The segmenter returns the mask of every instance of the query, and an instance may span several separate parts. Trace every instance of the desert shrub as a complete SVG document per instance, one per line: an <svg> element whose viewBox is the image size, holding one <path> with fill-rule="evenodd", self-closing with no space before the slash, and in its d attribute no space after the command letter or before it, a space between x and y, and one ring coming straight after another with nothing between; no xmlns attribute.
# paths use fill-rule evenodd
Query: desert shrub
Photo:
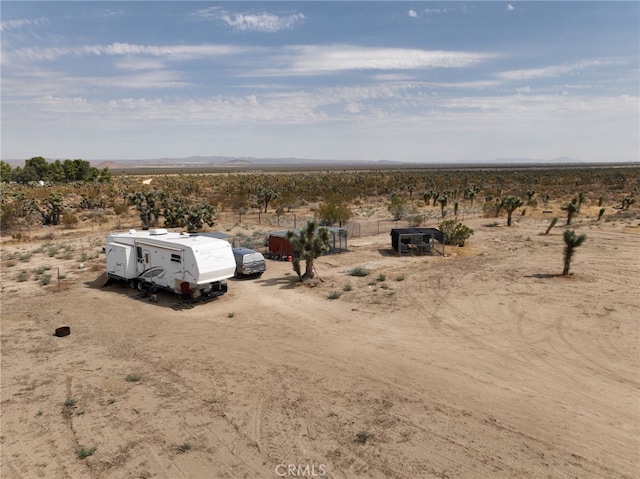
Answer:
<svg viewBox="0 0 640 479"><path fill-rule="evenodd" d="M370 274L369 270L361 266L357 266L349 271L348 274L352 276L361 277L362 277L366 276Z"/></svg>
<svg viewBox="0 0 640 479"><path fill-rule="evenodd" d="M21 270L16 277L16 282L24 282L28 280L29 278L29 272L26 270Z"/></svg>
<svg viewBox="0 0 640 479"><path fill-rule="evenodd" d="M365 430L362 430L356 434L356 441L361 444L366 444L366 442L370 439L372 435L369 431Z"/></svg>
<svg viewBox="0 0 640 479"><path fill-rule="evenodd" d="M191 450L191 445L187 442L184 443L177 447L177 452L181 454L185 453L190 450Z"/></svg>
<svg viewBox="0 0 640 479"><path fill-rule="evenodd" d="M40 278L40 284L44 286L48 285L50 282L52 277L51 274L43 274Z"/></svg>
<svg viewBox="0 0 640 479"><path fill-rule="evenodd" d="M38 267L34 270L35 274L39 276L46 272L46 271L51 270L51 266L47 265L46 265Z"/></svg>
<svg viewBox="0 0 640 479"><path fill-rule="evenodd" d="M379 282L384 282L386 279L386 275L382 273L378 275L377 280Z"/></svg>
<svg viewBox="0 0 640 479"><path fill-rule="evenodd" d="M66 213L62 215L62 223L65 228L70 228L74 227L78 224L78 220L77 216L71 213Z"/></svg>
<svg viewBox="0 0 640 479"><path fill-rule="evenodd" d="M79 459L84 459L94 454L97 448L95 446L91 448L82 448L78 451L77 455Z"/></svg>
<svg viewBox="0 0 640 479"><path fill-rule="evenodd" d="M472 229L461 223L455 220L448 220L443 222L439 225L439 229L445 234L445 243L449 245L460 246L464 246L467 239L474 233Z"/></svg>
<svg viewBox="0 0 640 479"><path fill-rule="evenodd" d="M328 295L328 299L334 300L340 298L341 294L339 291L331 291Z"/></svg>
<svg viewBox="0 0 640 479"><path fill-rule="evenodd" d="M353 288L351 283L349 282L347 282L343 288L343 291L347 292L352 290Z"/></svg>

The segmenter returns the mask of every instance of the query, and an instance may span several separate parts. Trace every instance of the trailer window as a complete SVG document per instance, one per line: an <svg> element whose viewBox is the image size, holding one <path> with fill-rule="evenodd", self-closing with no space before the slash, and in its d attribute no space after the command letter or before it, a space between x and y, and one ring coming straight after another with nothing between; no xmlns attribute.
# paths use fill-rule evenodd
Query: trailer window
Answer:
<svg viewBox="0 0 640 479"><path fill-rule="evenodd" d="M139 246L137 246L136 249L138 262L142 262L142 248Z"/></svg>
<svg viewBox="0 0 640 479"><path fill-rule="evenodd" d="M172 262L176 262L180 263L181 261L181 255L179 254L171 254L171 260Z"/></svg>

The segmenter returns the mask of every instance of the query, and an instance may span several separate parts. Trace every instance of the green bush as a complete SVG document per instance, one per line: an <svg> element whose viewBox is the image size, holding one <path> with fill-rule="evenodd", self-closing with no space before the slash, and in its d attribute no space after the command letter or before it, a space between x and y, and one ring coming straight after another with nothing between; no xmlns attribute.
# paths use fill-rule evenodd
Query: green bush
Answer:
<svg viewBox="0 0 640 479"><path fill-rule="evenodd" d="M77 451L77 456L80 459L84 459L93 455L98 447L93 446L95 447L89 448L85 448L83 447Z"/></svg>
<svg viewBox="0 0 640 479"><path fill-rule="evenodd" d="M349 275L358 277L362 277L366 276L370 274L369 270L361 266L358 266L349 271Z"/></svg>
<svg viewBox="0 0 640 479"><path fill-rule="evenodd" d="M464 246L467 239L474 233L472 229L461 223L455 220L448 220L443 222L439 225L439 229L445 234L445 242L447 245Z"/></svg>

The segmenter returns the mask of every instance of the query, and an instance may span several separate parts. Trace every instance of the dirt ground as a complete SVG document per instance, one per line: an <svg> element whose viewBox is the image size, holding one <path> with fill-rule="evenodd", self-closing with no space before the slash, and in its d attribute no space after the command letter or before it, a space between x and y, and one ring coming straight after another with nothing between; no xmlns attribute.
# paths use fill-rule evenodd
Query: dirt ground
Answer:
<svg viewBox="0 0 640 479"><path fill-rule="evenodd" d="M562 225L543 235L549 220L526 217L510 228L479 217L464 222L476 231L465 248L447 248L447 256L398 257L391 252L389 234L350 239L347 253L319 258L315 266L321 279L314 288L298 283L290 263L270 261L262 278L230 281L227 295L189 309L169 293L160 293L157 304L118 284L103 288L104 256L91 253L100 249L103 233L97 232L21 242L2 242L1 478L26 478L258 478L299 477L354 478L640 478L640 227L637 220L597 222L593 219L578 220L575 230L589 239L577 251L570 276L562 277ZM54 329L67 324L72 329L69 337L54 337ZM367 277L348 275L357 265L371 270Z"/></svg>

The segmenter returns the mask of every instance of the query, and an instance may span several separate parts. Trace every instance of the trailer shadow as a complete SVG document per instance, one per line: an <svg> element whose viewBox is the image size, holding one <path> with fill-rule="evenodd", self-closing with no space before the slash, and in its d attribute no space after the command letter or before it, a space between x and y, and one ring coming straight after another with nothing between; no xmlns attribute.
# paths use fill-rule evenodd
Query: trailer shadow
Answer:
<svg viewBox="0 0 640 479"><path fill-rule="evenodd" d="M105 275L103 274L96 279L84 283L87 287L103 291L133 300L154 304L160 307L170 308L177 310L190 309L199 304L209 303L219 297L210 297L202 296L198 298L181 298L180 295L167 291L161 290L154 294L149 293L143 294L136 289L130 288L127 283L113 280L107 281Z"/></svg>

